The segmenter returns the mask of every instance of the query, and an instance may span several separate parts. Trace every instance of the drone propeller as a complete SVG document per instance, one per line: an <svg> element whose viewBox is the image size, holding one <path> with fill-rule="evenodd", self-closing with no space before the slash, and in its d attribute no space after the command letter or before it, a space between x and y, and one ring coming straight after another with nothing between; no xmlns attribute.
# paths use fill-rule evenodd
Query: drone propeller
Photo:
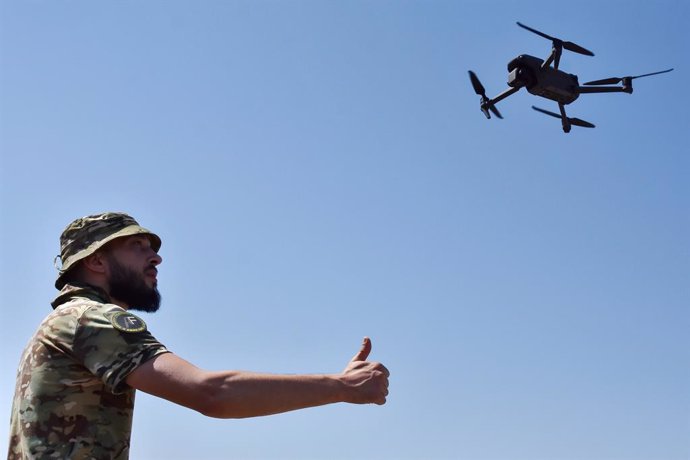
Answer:
<svg viewBox="0 0 690 460"><path fill-rule="evenodd" d="M618 77L609 78L605 79L597 80L584 83L584 85L608 85L617 84L625 80L630 80L638 78L660 74L669 72L673 70L672 68L666 70L645 74L636 76Z"/></svg>
<svg viewBox="0 0 690 460"><path fill-rule="evenodd" d="M556 47L559 45L568 50L580 54L590 56L594 56L594 53L572 42L568 41L563 41L557 38L549 36L549 35L527 26L517 21L517 25L542 37L552 41Z"/></svg>
<svg viewBox="0 0 690 460"><path fill-rule="evenodd" d="M571 125L583 127L588 128L594 128L595 125L584 120L577 118L573 118L567 117L567 119ZM534 106L531 107L537 111L551 116L562 120L562 115Z"/></svg>
<svg viewBox="0 0 690 460"><path fill-rule="evenodd" d="M485 114L487 118L490 118L488 111L489 110L500 119L504 118L493 104L492 105L490 99L486 95L485 89L474 72L472 71L468 71L472 85L476 93L481 96L481 105L483 113Z"/></svg>

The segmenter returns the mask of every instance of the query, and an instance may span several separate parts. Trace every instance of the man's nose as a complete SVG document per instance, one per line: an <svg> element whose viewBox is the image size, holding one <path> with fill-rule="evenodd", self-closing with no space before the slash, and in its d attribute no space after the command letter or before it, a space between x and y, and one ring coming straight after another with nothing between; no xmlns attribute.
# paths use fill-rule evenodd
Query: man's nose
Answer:
<svg viewBox="0 0 690 460"><path fill-rule="evenodd" d="M155 267L156 266L162 263L162 257L157 253L153 252L153 254L150 259L151 265L152 263Z"/></svg>

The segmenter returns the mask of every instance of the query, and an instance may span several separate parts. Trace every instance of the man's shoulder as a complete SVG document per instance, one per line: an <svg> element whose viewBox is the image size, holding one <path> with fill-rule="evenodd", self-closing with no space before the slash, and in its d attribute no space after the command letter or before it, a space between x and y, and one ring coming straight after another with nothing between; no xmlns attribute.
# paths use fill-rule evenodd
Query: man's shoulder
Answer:
<svg viewBox="0 0 690 460"><path fill-rule="evenodd" d="M120 312L125 312L126 310L115 304L99 302L85 297L76 297L58 307L45 319L49 321L74 320L79 320L86 316L103 316Z"/></svg>
<svg viewBox="0 0 690 460"><path fill-rule="evenodd" d="M127 311L117 305L95 301L91 299L76 297L67 302L60 305L47 316L44 319L38 328L39 336L51 337L60 342L68 339L74 337L80 327L86 325L93 323L105 323L109 322L109 317L113 314Z"/></svg>

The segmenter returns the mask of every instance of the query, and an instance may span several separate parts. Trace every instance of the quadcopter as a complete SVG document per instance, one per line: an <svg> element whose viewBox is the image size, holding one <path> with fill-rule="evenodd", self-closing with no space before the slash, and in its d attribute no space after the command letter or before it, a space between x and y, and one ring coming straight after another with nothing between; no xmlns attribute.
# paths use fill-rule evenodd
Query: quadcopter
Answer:
<svg viewBox="0 0 690 460"><path fill-rule="evenodd" d="M565 106L575 101L580 94L621 92L633 94L632 79L670 72L673 68L656 72L641 75L609 78L587 82L580 86L577 75L567 73L558 69L563 49L587 56L595 56L592 52L570 41L564 41L517 22L520 27L552 41L552 50L550 56L545 60L525 54L519 55L508 63L508 89L491 99L486 96L485 89L474 72L469 70L469 76L475 92L481 97L480 109L489 120L492 112L498 118L503 118L495 105L524 87L531 94L558 102L560 114L532 106L533 110L561 119L563 131L567 133L571 131L571 126L594 128L594 124L578 118L571 118L566 115ZM621 82L621 86L601 86L604 85L616 85Z"/></svg>

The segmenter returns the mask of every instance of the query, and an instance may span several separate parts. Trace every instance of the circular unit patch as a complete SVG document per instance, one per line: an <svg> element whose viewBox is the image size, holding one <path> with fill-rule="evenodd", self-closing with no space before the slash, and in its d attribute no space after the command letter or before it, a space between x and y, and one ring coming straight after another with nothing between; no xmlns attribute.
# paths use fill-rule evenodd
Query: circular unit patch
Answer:
<svg viewBox="0 0 690 460"><path fill-rule="evenodd" d="M112 315L110 319L113 326L120 331L133 333L146 331L146 323L142 319L131 313L125 311L123 312L117 312Z"/></svg>

